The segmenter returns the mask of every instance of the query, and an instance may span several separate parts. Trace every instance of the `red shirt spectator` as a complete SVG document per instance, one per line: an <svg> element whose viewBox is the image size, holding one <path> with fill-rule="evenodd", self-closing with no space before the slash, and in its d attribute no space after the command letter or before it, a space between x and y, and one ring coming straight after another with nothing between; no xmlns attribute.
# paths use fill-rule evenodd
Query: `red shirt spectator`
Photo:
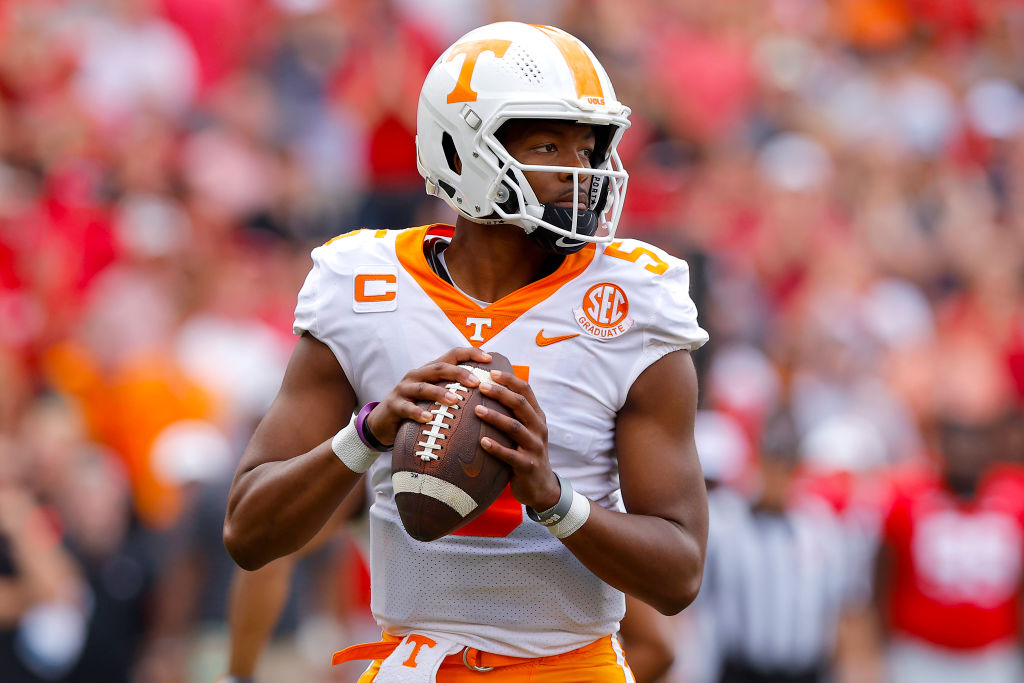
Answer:
<svg viewBox="0 0 1024 683"><path fill-rule="evenodd" d="M649 69L654 86L669 110L677 113L680 130L699 140L716 140L734 131L749 110L757 83L750 57L750 46L729 36L695 30L682 26L674 26L656 32L648 48Z"/></svg>
<svg viewBox="0 0 1024 683"><path fill-rule="evenodd" d="M893 555L885 608L892 631L941 647L964 651L1019 639L1021 632L1020 606L1024 549L1024 474L1014 467L990 472L981 482L976 495L969 501L956 497L933 475L916 472L895 484L894 498L884 524L884 539Z"/></svg>
<svg viewBox="0 0 1024 683"><path fill-rule="evenodd" d="M367 29L357 35L344 65L336 76L332 90L339 104L355 113L366 127L368 176L371 186L387 188L414 186L421 190L422 181L415 165L415 130L419 92L427 72L441 51L433 36L383 3L379 8L361 8L368 15L362 25Z"/></svg>
<svg viewBox="0 0 1024 683"><path fill-rule="evenodd" d="M199 88L201 95L220 82L227 76L246 65L248 59L259 45L259 38L271 32L267 24L271 21L272 13L263 1L243 0L160 0L164 16L182 30L194 49L199 64Z"/></svg>

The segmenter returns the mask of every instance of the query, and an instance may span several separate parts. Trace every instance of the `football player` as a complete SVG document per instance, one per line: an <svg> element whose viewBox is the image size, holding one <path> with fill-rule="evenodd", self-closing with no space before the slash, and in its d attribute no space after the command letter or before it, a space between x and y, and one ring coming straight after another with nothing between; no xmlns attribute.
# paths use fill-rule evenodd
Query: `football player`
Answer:
<svg viewBox="0 0 1024 683"><path fill-rule="evenodd" d="M937 457L934 468L916 467L898 471L890 477L891 499L885 513L876 569L876 599L886 642L889 680L894 683L972 681L999 683L1024 680L1024 659L1021 655L1021 604L1024 597L1024 483L1020 465L1002 462L1001 448L1011 424L1005 413L958 409L939 411L930 427Z"/></svg>
<svg viewBox="0 0 1024 683"><path fill-rule="evenodd" d="M313 251L313 266L299 295L293 330L300 336L278 395L250 442L232 484L224 528L225 545L241 567L255 569L302 546L315 534L365 472L373 491L370 521L372 612L384 632L382 642L353 646L335 654L335 661L373 660L360 681L463 681L486 671L492 681L633 680L616 634L627 593L670 615L693 601L701 581L707 531L707 500L692 435L698 388L690 352L708 340L689 297L687 264L648 244L615 236L629 178L615 150L630 121L604 69L584 43L557 28L502 22L471 31L446 50L429 71L421 91L417 122L417 161L428 191L455 209L455 224L348 232ZM478 407L475 416L511 436L515 449L482 439L483 448L512 467L507 493L464 528L430 543L409 537L398 514L388 452L401 422L433 419L417 401L456 405L458 398L444 386L458 381L509 407L512 418ZM495 374L484 384L459 363L489 361L489 350L509 357L515 372Z"/></svg>

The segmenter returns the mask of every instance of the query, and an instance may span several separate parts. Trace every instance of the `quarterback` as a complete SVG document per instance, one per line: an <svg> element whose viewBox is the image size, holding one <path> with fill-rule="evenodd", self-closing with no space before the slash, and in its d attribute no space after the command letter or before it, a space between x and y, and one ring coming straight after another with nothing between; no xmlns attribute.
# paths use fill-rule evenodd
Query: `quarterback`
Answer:
<svg viewBox="0 0 1024 683"><path fill-rule="evenodd" d="M455 225L353 230L312 251L313 267L299 293L293 329L299 337L278 396L259 425L239 465L230 493L224 528L224 542L239 566L251 570L296 550L312 538L365 473L372 489L370 520L372 611L383 631L382 642L351 646L335 654L335 661L372 660L360 681L632 681L616 636L627 593L670 615L692 602L701 583L707 532L707 498L692 436L698 388L690 352L708 340L688 293L688 265L653 246L615 235L629 179L615 150L630 121L604 69L584 43L557 28L502 22L472 30L444 52L429 71L420 94L417 125L417 161L428 191L456 210ZM407 535L395 507L389 449L403 420L431 421L416 401L458 402L444 382L473 387L509 408L511 417L479 406L475 415L510 436L514 449L483 438L483 448L512 467L510 486L484 513L455 533L425 544ZM489 360L488 351L507 356L514 369L482 382L459 363Z"/></svg>

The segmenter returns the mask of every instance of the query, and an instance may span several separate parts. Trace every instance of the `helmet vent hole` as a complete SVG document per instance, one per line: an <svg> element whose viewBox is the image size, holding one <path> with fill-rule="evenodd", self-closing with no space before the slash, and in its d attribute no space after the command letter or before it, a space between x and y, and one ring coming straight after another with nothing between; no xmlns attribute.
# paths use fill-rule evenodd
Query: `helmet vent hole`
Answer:
<svg viewBox="0 0 1024 683"><path fill-rule="evenodd" d="M499 61L511 75L531 84L541 84L544 80L543 74L530 54L519 45L514 44L509 49L504 58Z"/></svg>

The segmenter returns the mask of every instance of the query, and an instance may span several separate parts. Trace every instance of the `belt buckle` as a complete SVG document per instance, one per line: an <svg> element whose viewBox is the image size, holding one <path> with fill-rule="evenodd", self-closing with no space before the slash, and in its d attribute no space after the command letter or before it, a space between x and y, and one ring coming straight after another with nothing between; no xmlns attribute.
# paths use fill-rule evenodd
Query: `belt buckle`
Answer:
<svg viewBox="0 0 1024 683"><path fill-rule="evenodd" d="M462 652L462 656L463 662L467 668L473 671L478 672L487 672L493 670L494 667L480 667L469 663L467 657L468 652L470 648L469 647L465 647Z"/></svg>

